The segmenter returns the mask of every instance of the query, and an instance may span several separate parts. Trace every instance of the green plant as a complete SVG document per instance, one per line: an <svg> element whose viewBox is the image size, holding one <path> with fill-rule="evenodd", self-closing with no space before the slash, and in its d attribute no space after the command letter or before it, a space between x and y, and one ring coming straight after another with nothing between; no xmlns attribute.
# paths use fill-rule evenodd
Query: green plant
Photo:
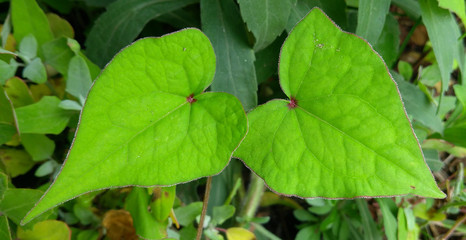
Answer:
<svg viewBox="0 0 466 240"><path fill-rule="evenodd" d="M249 115L251 120L250 132L236 154L278 192L305 197L346 198L368 196L386 196L412 193L432 197L444 197L437 187L423 159L421 151L406 117L395 85L382 61L366 42L354 36L342 32L317 8L297 25L284 44L281 54L280 75L284 92L290 97L289 101L273 101L252 111ZM219 173L226 166L234 150L245 136L247 128L246 117L239 102L230 95L222 93L202 93L214 75L215 54L206 37L197 30L188 29L161 38L140 40L118 54L97 79L87 99L73 146L60 173L45 195L22 222L26 223L44 211L84 193L105 188L128 186L172 185ZM80 178L80 185L72 184ZM267 138L269 144L261 144Z"/></svg>
<svg viewBox="0 0 466 240"><path fill-rule="evenodd" d="M464 145L464 47L459 40L462 29L445 7L463 19L460 3L431 0L376 1L312 0L259 1L237 0L141 0L91 1L11 0L10 12L0 10L2 47L0 51L0 81L4 90L0 96L0 214L0 238L113 239L159 238L190 239L199 238L220 239L256 238L261 239L298 238L349 239L403 239L430 238L441 235L448 237L466 231L461 226L464 201L463 167L460 157L466 156ZM373 200L303 200L281 197L267 190L261 178L277 193L303 197L348 198L367 196L407 195ZM102 67L122 48L138 37L166 35L140 40L123 49L104 69L87 98L89 89L100 70L91 60ZM409 39L419 38L417 28L426 25L431 42L412 44ZM425 165L422 154L448 198L442 200L424 199L411 194L439 198L443 196ZM46 209L54 207L22 227L20 222L37 201L36 206L24 220L29 220ZM320 11L311 8L318 6L344 30L355 33L369 42L342 31ZM82 107L80 126L70 153L66 151L72 141ZM295 209L297 219L303 222L296 230L289 208ZM230 160L232 155L241 159L255 174L244 170L241 161ZM405 56L414 52L422 55L415 61ZM192 28L164 35L188 27L201 28L207 36ZM271 204L283 205L278 214ZM203 205L198 192L206 192ZM8 1L0 0L0 5L8 6ZM67 158L61 173L60 164ZM78 42L85 43L84 51Z"/></svg>

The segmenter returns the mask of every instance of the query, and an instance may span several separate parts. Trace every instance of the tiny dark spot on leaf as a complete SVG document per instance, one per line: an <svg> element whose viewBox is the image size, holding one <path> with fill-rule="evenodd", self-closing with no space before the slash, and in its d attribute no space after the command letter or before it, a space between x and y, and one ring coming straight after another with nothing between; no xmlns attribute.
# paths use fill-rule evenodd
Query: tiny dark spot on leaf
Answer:
<svg viewBox="0 0 466 240"><path fill-rule="evenodd" d="M298 101L293 97L291 97L290 101L291 102L287 105L289 109L293 109L297 107Z"/></svg>
<svg viewBox="0 0 466 240"><path fill-rule="evenodd" d="M194 98L194 94L189 95L186 99L187 99L187 102L191 103L191 104L197 101L198 100Z"/></svg>
<svg viewBox="0 0 466 240"><path fill-rule="evenodd" d="M410 186L412 189L416 189L416 187L414 186Z"/></svg>
<svg viewBox="0 0 466 240"><path fill-rule="evenodd" d="M165 191L164 194L164 195L167 199L169 197L169 193Z"/></svg>

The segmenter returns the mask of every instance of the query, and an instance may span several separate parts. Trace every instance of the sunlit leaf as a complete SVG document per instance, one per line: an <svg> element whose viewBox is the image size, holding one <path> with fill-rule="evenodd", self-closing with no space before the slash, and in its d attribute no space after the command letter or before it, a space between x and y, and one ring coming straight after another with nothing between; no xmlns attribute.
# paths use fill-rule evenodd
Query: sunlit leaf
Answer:
<svg viewBox="0 0 466 240"><path fill-rule="evenodd" d="M243 228L235 227L227 229L226 233L227 237L228 240L254 240L256 239L255 235L251 232Z"/></svg>
<svg viewBox="0 0 466 240"><path fill-rule="evenodd" d="M24 230L20 227L18 230L18 238L22 240L67 240L71 239L71 231L67 224L63 222L55 220L47 220L35 224L31 230Z"/></svg>
<svg viewBox="0 0 466 240"><path fill-rule="evenodd" d="M399 195L411 193L424 196L440 198L445 196L437 186L423 158L422 153L405 112L396 85L382 60L371 48L367 42L351 34L343 32L330 21L320 9L314 9L292 31L282 47L279 70L281 87L290 100L273 100L255 109L248 114L250 126L247 136L234 155L243 160L247 166L264 179L270 188L281 194L305 197L349 198L353 197Z"/></svg>
<svg viewBox="0 0 466 240"><path fill-rule="evenodd" d="M79 128L64 166L45 196L23 221L27 222L42 212L56 205L86 192L104 188L132 185L144 186L163 185L172 185L219 173L228 163L233 152L245 135L247 127L247 120L241 104L234 96L224 93L202 93L212 80L215 70L215 56L211 45L206 36L196 29L188 29L159 38L147 38L137 41L118 54L106 68L95 82L89 94L81 115ZM16 113L26 119L24 111ZM74 184L77 178L81 179L79 184ZM22 126L19 119L20 131Z"/></svg>

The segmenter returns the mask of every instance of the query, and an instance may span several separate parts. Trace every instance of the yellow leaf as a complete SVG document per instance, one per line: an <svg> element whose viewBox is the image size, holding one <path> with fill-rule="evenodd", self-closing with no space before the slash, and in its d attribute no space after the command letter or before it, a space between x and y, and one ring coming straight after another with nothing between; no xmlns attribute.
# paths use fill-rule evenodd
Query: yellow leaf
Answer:
<svg viewBox="0 0 466 240"><path fill-rule="evenodd" d="M243 228L234 227L232 228L227 229L226 235L228 240L254 240L256 239L255 235L251 232Z"/></svg>
<svg viewBox="0 0 466 240"><path fill-rule="evenodd" d="M46 220L38 223L34 225L32 230L23 230L20 226L18 229L17 238L23 240L67 240L71 239L71 231L67 224L63 222L55 220Z"/></svg>

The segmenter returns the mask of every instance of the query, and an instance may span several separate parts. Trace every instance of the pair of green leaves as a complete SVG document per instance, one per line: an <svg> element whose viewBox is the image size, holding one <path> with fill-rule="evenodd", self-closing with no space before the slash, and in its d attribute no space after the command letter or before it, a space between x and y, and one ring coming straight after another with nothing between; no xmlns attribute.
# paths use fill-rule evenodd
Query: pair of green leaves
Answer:
<svg viewBox="0 0 466 240"><path fill-rule="evenodd" d="M406 115L396 86L382 60L363 39L341 31L320 9L314 9L294 29L285 42L282 49L279 73L282 89L291 100L273 100L249 112L249 133L246 116L240 102L233 96L225 93L203 92L213 79L215 68L215 55L207 37L196 29L188 29L159 38L147 38L136 42L117 54L95 82L81 115L80 126L62 171L42 199L23 220L24 224L51 207L87 192L105 188L133 185L141 186L172 185L219 173L228 163L234 151L245 137L244 141L234 154L266 181L270 188L283 194L304 197L347 198L369 196L386 196L412 193L429 197L443 197L425 163L418 143Z"/></svg>

